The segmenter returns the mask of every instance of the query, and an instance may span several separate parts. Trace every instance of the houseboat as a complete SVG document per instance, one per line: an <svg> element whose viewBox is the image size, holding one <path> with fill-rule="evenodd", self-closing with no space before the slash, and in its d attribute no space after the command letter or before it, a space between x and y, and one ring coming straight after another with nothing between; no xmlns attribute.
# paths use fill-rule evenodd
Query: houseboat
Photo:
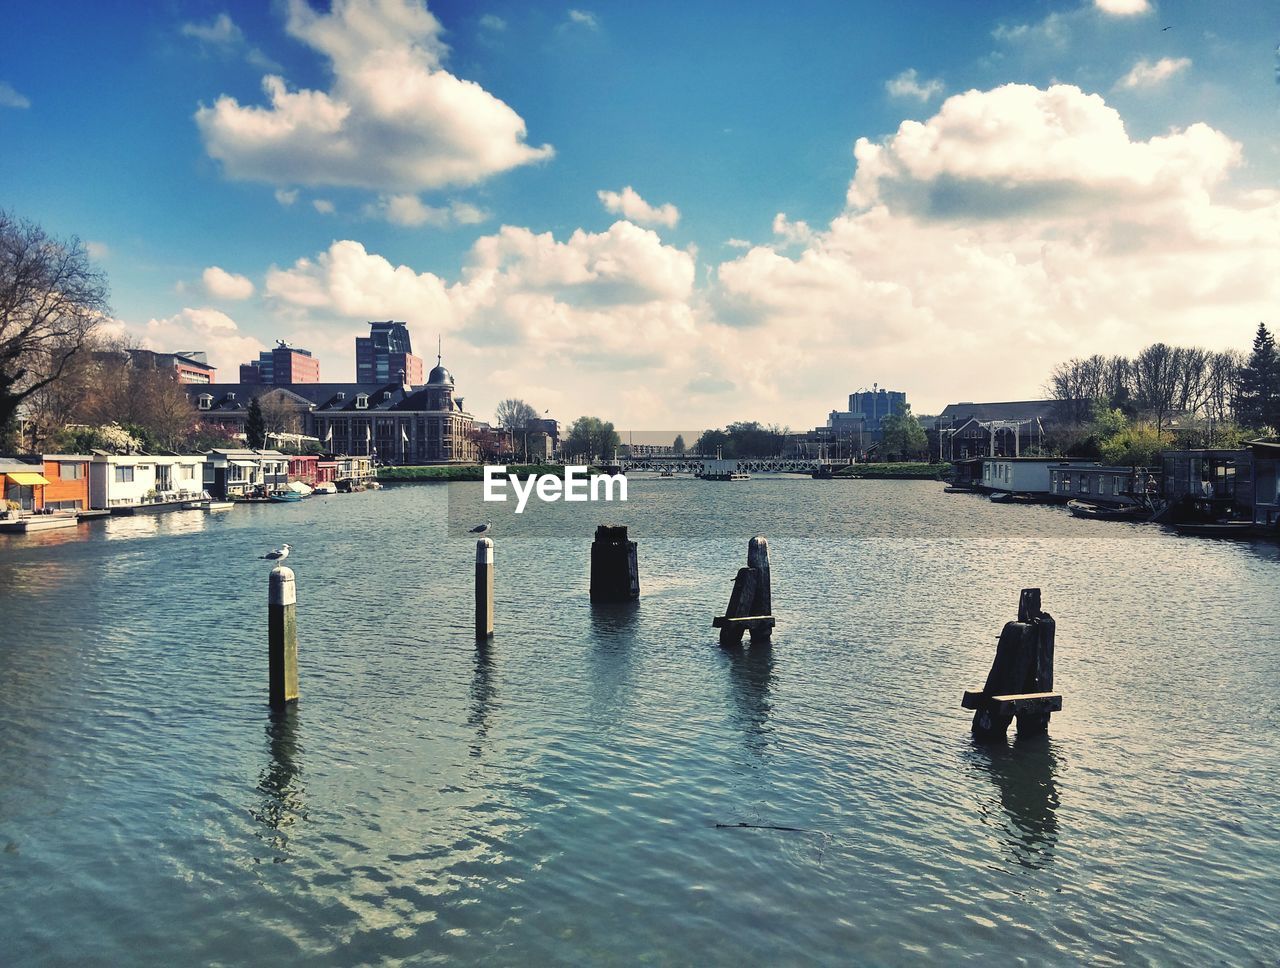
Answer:
<svg viewBox="0 0 1280 968"><path fill-rule="evenodd" d="M981 482L976 485L977 489L996 496L1001 500L1041 503L1066 503L1068 496L1055 494L1052 485L1051 470L1055 468L1094 467L1101 466L1090 462L1065 462L1060 458L1018 457L988 457L982 459L982 471Z"/></svg>
<svg viewBox="0 0 1280 968"><path fill-rule="evenodd" d="M91 508L108 510L114 515L127 515L139 513L158 513L183 509L186 503L199 498L202 488L202 466L204 459L201 455L147 454L114 455L96 450L89 465L89 499Z"/></svg>

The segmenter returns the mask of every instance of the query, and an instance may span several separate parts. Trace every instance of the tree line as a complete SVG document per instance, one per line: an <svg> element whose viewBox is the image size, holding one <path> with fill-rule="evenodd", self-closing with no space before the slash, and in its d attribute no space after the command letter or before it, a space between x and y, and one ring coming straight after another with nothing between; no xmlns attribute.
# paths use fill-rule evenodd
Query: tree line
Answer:
<svg viewBox="0 0 1280 968"><path fill-rule="evenodd" d="M1259 431L1280 425L1280 377L1274 339L1264 323L1260 323L1249 356L1237 351L1212 351L1197 347L1172 346L1162 342L1150 345L1134 357L1095 355L1058 364L1050 374L1047 390L1059 403L1061 420L1069 425L1091 422L1099 406L1152 422L1157 433L1162 433L1176 420L1195 417L1226 427L1233 424Z"/></svg>

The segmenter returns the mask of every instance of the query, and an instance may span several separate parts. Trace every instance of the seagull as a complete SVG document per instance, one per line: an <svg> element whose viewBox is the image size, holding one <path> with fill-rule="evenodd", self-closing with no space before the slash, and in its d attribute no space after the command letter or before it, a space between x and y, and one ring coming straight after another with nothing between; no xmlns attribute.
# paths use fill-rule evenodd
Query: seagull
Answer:
<svg viewBox="0 0 1280 968"><path fill-rule="evenodd" d="M291 546L286 543L279 549L262 556L259 556L260 560L264 560L281 561L287 558L290 554Z"/></svg>
<svg viewBox="0 0 1280 968"><path fill-rule="evenodd" d="M491 530L491 522L486 522L485 524L476 526L470 529L470 533L477 534L484 534Z"/></svg>

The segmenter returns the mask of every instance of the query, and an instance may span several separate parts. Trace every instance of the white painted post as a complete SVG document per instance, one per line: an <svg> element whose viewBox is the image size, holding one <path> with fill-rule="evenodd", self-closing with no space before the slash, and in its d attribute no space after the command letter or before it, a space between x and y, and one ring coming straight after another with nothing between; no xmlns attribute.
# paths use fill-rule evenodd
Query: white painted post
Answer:
<svg viewBox="0 0 1280 968"><path fill-rule="evenodd" d="M276 566L269 574L269 703L276 708L296 701L299 695L297 660L296 591L294 571L284 566Z"/></svg>
<svg viewBox="0 0 1280 968"><path fill-rule="evenodd" d="M488 537L478 539L476 547L475 623L477 640L486 640L494 636L494 542Z"/></svg>

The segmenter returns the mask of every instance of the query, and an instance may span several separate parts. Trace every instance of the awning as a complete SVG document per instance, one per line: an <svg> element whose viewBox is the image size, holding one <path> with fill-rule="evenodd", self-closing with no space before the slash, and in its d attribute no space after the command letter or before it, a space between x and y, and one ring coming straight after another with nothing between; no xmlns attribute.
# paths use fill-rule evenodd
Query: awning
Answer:
<svg viewBox="0 0 1280 968"><path fill-rule="evenodd" d="M228 461L231 465L239 467L254 468L258 466L257 462L236 460Z"/></svg>
<svg viewBox="0 0 1280 968"><path fill-rule="evenodd" d="M6 472L6 477L11 481L22 486L41 486L51 484L42 474L31 472Z"/></svg>

